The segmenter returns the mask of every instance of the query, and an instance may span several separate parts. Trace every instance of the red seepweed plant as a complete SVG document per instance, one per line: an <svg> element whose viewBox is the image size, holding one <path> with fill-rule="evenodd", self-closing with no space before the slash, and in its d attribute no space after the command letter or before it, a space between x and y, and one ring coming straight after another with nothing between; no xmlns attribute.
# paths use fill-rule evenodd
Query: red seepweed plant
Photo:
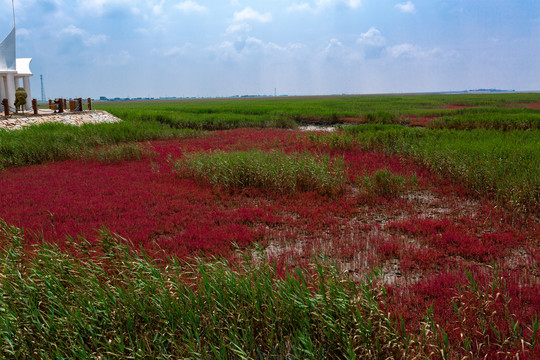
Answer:
<svg viewBox="0 0 540 360"><path fill-rule="evenodd" d="M461 186L441 178L409 160L392 155L358 150L353 146L330 148L313 145L295 132L284 130L238 130L218 132L199 138L150 143L156 157L113 163L69 161L4 171L0 178L0 213L7 222L26 229L25 241L29 244L47 241L68 248L67 236L83 236L92 244L103 226L129 240L135 248L143 249L157 259L174 256L186 259L198 255L224 257L233 261L239 248L249 253L254 244L259 244L265 257L275 264L277 273L284 274L296 267L310 268L315 258L323 256L333 262L349 277L359 280L376 268L377 279L387 291L379 304L398 321L403 321L403 330L425 338L426 354L445 358L508 357L533 358L539 355L538 332L534 330L534 319L540 312L539 223L535 218L521 219L513 217L487 199L477 199ZM343 157L347 168L347 182L344 193L332 198L315 192L273 193L254 188L225 189L174 174L169 159L181 159L184 153L207 151L243 151L252 149L289 153L316 152ZM356 180L375 174L380 169L406 178L416 176L417 185L390 196L365 196ZM431 354L429 344L436 344L444 353Z"/></svg>

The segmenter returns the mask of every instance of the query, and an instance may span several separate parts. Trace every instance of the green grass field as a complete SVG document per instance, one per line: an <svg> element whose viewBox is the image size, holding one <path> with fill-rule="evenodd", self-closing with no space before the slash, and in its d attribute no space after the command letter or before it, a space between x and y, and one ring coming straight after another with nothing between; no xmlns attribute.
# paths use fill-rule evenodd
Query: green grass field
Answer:
<svg viewBox="0 0 540 360"><path fill-rule="evenodd" d="M482 107L479 111L483 113L491 111L496 113L527 114L528 120L538 125L540 109L521 109L524 105L539 102L538 94L491 94L489 95L431 95L332 97L237 99L225 99L207 100L109 103L95 103L96 108L106 110L125 120L135 119L148 121L153 120L172 127L209 130L226 129L237 127L293 127L297 124L306 123L340 123L342 118L370 118L374 121L379 121L381 113L390 114L390 118L398 119L402 116L460 116L468 110L446 108L460 106ZM519 109L508 109L508 107L516 107Z"/></svg>

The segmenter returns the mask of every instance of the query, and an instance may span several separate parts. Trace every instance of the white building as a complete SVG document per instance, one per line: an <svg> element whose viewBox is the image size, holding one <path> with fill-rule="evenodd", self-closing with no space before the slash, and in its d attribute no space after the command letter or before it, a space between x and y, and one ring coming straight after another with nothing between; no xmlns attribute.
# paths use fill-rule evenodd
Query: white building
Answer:
<svg viewBox="0 0 540 360"><path fill-rule="evenodd" d="M30 66L31 58L26 58L16 59L16 31L15 24L12 30L0 44L0 106L3 99L8 99L10 111L15 111L15 92L18 87L23 87L28 94L26 108L30 110L32 106L31 102L32 96L31 97L30 78L33 75L30 70Z"/></svg>

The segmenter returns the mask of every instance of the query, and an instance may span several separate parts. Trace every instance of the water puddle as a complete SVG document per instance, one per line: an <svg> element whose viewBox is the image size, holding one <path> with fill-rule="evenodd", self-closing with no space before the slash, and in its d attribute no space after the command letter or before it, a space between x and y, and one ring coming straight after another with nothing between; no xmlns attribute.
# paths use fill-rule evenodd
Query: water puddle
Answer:
<svg viewBox="0 0 540 360"><path fill-rule="evenodd" d="M303 125L305 126L300 126L299 125L298 130L303 131L315 131L328 132L332 132L336 131L336 126L316 125Z"/></svg>

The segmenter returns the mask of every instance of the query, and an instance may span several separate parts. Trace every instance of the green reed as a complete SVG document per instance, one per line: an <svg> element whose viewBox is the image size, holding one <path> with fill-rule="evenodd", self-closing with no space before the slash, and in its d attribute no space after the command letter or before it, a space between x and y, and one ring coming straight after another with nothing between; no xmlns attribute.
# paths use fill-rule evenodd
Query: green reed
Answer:
<svg viewBox="0 0 540 360"><path fill-rule="evenodd" d="M158 266L145 256L131 251L121 238L103 230L98 243L92 246L82 238L70 243L70 253L62 251L55 245L44 243L34 248L31 254L23 246L23 231L1 221L0 226L0 357L34 359L99 359L168 359L175 358L232 359L307 358L319 359L366 358L401 358L413 351L408 335L400 333L395 324L377 305L383 294L370 277L360 284L342 278L334 268L319 264L313 272L299 270L288 275L279 276L274 267L263 261L254 262L246 258L234 267L222 261L199 260L190 263L171 260Z"/></svg>
<svg viewBox="0 0 540 360"><path fill-rule="evenodd" d="M175 168L177 172L215 185L219 185L229 188L253 187L281 193L291 193L297 191L316 191L325 195L335 195L341 192L345 183L345 167L343 159L339 157L332 158L326 155L303 153L286 154L282 152L274 151L268 153L257 150L241 152L232 152L192 153L175 162Z"/></svg>

